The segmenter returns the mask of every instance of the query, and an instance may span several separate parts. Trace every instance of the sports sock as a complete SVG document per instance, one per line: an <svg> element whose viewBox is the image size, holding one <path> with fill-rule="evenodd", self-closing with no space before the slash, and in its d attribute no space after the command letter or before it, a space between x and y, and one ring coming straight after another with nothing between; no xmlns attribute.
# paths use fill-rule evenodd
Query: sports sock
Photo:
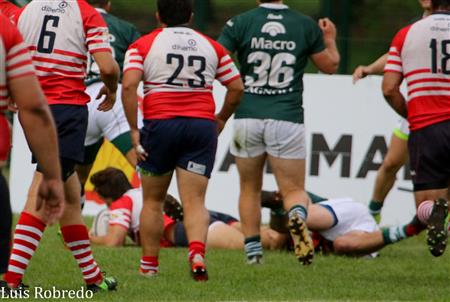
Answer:
<svg viewBox="0 0 450 302"><path fill-rule="evenodd" d="M197 241L194 241L190 242L188 247L189 253L189 262L191 262L195 256L195 255L199 255L203 258L205 258L205 245L203 242Z"/></svg>
<svg viewBox="0 0 450 302"><path fill-rule="evenodd" d="M411 222L404 226L404 231L407 237L409 237L417 235L426 228L426 224L423 224L419 219L417 215L415 215L412 220Z"/></svg>
<svg viewBox="0 0 450 302"><path fill-rule="evenodd" d="M369 209L369 211L372 216L377 215L381 213L381 210L383 206L383 202L378 201L374 200L371 200L368 207Z"/></svg>
<svg viewBox="0 0 450 302"><path fill-rule="evenodd" d="M10 256L11 240L12 214L9 195L9 191L7 182L2 173L0 168L0 274L4 274L7 270L9 257Z"/></svg>
<svg viewBox="0 0 450 302"><path fill-rule="evenodd" d="M92 254L88 233L86 226L82 225L69 225L60 228L65 242L77 262L80 269L82 273L84 281L89 285L92 284L99 284L103 279L102 274Z"/></svg>
<svg viewBox="0 0 450 302"><path fill-rule="evenodd" d="M294 205L289 211L288 215L290 220L295 214L300 216L300 218L304 221L306 221L307 215L307 210L304 206L300 205Z"/></svg>
<svg viewBox="0 0 450 302"><path fill-rule="evenodd" d="M435 201L428 200L423 202L419 205L419 206L417 210L417 216L420 221L427 226L429 218L430 217L433 210L434 202Z"/></svg>
<svg viewBox="0 0 450 302"><path fill-rule="evenodd" d="M12 250L9 261L7 273L4 275L4 279L11 287L17 287L20 283L27 267L38 246L46 226L46 224L38 218L26 212L22 212L15 230Z"/></svg>
<svg viewBox="0 0 450 302"><path fill-rule="evenodd" d="M404 239L408 237L405 232L404 227L405 226L394 226L390 227L386 227L381 229L383 237L384 243L387 244L395 243Z"/></svg>
<svg viewBox="0 0 450 302"><path fill-rule="evenodd" d="M244 244L245 242L245 251L247 258L251 258L257 256L258 256L262 257L263 253L263 249L262 247L260 234L255 236L246 238Z"/></svg>
<svg viewBox="0 0 450 302"><path fill-rule="evenodd" d="M157 256L142 256L140 263L140 271L145 274L149 273L150 272L158 273L159 269L159 265L158 258Z"/></svg>

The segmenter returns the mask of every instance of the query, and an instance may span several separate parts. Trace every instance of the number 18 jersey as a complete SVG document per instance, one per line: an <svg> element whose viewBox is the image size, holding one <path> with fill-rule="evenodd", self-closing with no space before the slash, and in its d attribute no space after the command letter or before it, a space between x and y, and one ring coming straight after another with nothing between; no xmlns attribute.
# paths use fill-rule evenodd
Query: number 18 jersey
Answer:
<svg viewBox="0 0 450 302"><path fill-rule="evenodd" d="M316 23L310 18L289 9L286 5L266 3L257 8L230 19L218 40L228 50L237 54L245 84L245 94L236 112L236 118L250 118L282 120L297 123L303 123L303 115L302 98L303 86L302 79L308 57L325 49L322 32Z"/></svg>
<svg viewBox="0 0 450 302"><path fill-rule="evenodd" d="M176 117L185 117L202 118L214 120L215 106L212 94L213 81L216 79L225 85L239 78L239 72L224 48L213 40L192 29L185 27L171 27L156 30L149 34L139 39L129 47L126 55L124 67L124 74L131 70L143 71L144 91L143 114L145 119L168 119Z"/></svg>
<svg viewBox="0 0 450 302"><path fill-rule="evenodd" d="M16 22L17 26L29 48L38 77L49 104L61 104L84 105L90 100L89 96L84 92L85 88L84 81L86 75L87 53L103 52L112 52L109 43L108 28L99 13L84 0L40 0L31 2L21 9L0 1L0 9Z"/></svg>
<svg viewBox="0 0 450 302"><path fill-rule="evenodd" d="M388 61L385 67L385 72L398 72L402 74L407 84L408 96L407 100L408 112L408 120L411 130L417 130L439 122L450 120L450 13L437 12L399 31L392 43L389 53Z"/></svg>

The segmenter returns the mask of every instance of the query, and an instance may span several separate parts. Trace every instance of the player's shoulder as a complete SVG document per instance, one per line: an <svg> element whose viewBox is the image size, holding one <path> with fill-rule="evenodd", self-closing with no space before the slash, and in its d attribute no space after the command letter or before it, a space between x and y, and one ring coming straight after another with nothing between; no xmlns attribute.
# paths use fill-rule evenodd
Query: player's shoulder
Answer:
<svg viewBox="0 0 450 302"><path fill-rule="evenodd" d="M6 16L1 13L0 14L0 34L5 48L8 49L14 46L17 35L20 35L17 29L10 19Z"/></svg>

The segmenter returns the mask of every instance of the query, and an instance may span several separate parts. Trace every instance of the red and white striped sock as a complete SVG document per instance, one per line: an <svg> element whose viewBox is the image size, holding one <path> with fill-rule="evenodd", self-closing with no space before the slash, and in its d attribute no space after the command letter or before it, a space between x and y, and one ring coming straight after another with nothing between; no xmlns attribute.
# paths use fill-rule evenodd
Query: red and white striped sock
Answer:
<svg viewBox="0 0 450 302"><path fill-rule="evenodd" d="M189 262L193 262L192 261L195 256L196 255L200 255L204 260L205 256L205 245L203 242L197 241L193 241L189 243Z"/></svg>
<svg viewBox="0 0 450 302"><path fill-rule="evenodd" d="M61 228L62 235L67 246L71 251L82 273L84 281L88 284L96 284L100 283L103 279L100 269L94 259L91 248L88 233L86 226L82 225L69 225Z"/></svg>
<svg viewBox="0 0 450 302"><path fill-rule="evenodd" d="M419 206L417 210L417 216L421 222L425 225L429 224L428 223L429 218L431 215L433 209L434 203L434 201L428 200L423 202L419 205Z"/></svg>
<svg viewBox="0 0 450 302"><path fill-rule="evenodd" d="M143 274L153 275L158 273L159 267L158 257L156 256L142 256L140 263L140 272Z"/></svg>
<svg viewBox="0 0 450 302"><path fill-rule="evenodd" d="M38 218L26 212L22 212L15 230L13 244L8 266L8 270L3 279L12 287L17 287L20 283L27 267L38 246L46 226L46 224Z"/></svg>

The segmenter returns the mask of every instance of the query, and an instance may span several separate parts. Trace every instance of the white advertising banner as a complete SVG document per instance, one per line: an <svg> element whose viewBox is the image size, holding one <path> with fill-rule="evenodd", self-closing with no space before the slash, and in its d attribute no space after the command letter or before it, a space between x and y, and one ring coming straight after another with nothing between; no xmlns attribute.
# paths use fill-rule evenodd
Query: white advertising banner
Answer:
<svg viewBox="0 0 450 302"><path fill-rule="evenodd" d="M377 170L387 149L393 129L397 126L399 118L385 102L381 93L381 77L370 77L353 85L351 76L308 75L304 77L304 93L305 121L307 136L307 169L306 186L309 191L325 197L350 197L362 203L368 203L371 197ZM209 186L206 199L207 208L238 216L239 176L233 158L229 153L229 145L232 139L232 121L230 121L220 137L215 167ZM10 185L13 210L17 212L22 210L34 169L30 162L30 155L21 129L16 119L14 134ZM404 168L399 171L396 182L385 203L382 224L395 224L407 222L415 212L411 183L408 170ZM264 189L276 191L276 184L273 175L267 170L264 176ZM214 92L218 111L222 105L225 89L217 84ZM93 214L97 208L88 206L85 213ZM175 179L169 191L177 195ZM265 212L262 219L267 222L269 213Z"/></svg>

